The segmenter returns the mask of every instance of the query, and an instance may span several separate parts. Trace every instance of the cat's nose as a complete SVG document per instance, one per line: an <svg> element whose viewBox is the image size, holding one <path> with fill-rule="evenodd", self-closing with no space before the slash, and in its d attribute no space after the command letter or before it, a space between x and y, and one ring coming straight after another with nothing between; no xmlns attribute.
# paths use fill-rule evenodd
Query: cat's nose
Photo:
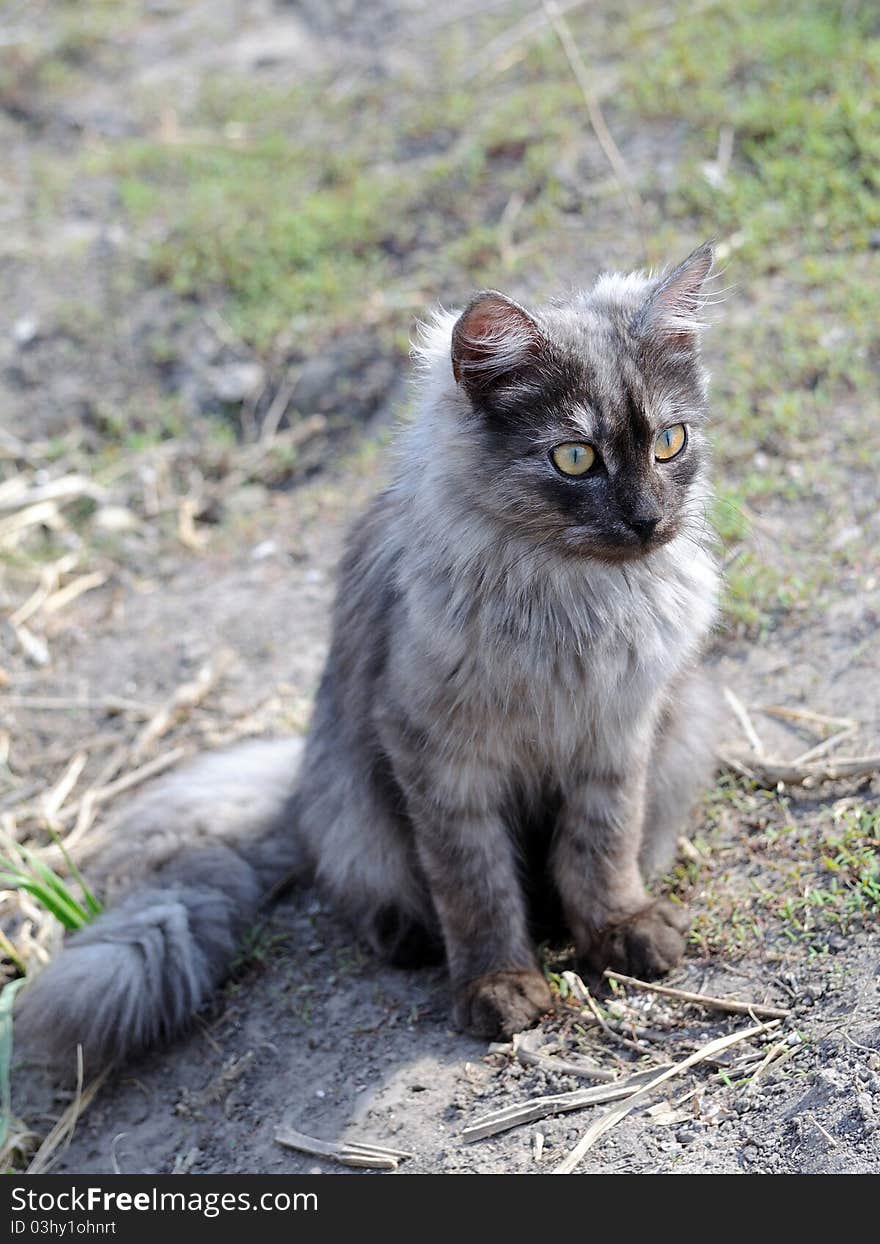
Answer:
<svg viewBox="0 0 880 1244"><path fill-rule="evenodd" d="M628 520L630 528L638 535L641 540L648 542L659 522L659 515L650 515L648 516L633 517Z"/></svg>

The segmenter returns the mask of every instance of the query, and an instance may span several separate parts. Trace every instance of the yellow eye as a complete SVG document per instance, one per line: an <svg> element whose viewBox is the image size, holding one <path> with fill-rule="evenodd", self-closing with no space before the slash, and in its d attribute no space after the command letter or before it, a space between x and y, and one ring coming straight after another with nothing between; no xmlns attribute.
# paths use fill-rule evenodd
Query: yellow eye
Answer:
<svg viewBox="0 0 880 1244"><path fill-rule="evenodd" d="M565 443L555 447L551 452L552 461L559 471L568 476L579 476L584 474L592 467L596 460L596 453L590 445L577 443Z"/></svg>
<svg viewBox="0 0 880 1244"><path fill-rule="evenodd" d="M665 462L675 458L685 446L687 438L686 428L682 423L663 430L655 439L654 450L656 460Z"/></svg>

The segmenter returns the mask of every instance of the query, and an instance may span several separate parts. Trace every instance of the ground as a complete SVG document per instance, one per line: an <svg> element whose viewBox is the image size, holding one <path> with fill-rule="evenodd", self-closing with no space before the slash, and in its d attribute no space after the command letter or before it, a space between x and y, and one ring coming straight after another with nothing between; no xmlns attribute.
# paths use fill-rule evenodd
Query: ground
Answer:
<svg viewBox="0 0 880 1244"><path fill-rule="evenodd" d="M50 829L78 851L132 773L247 734L302 732L326 647L333 574L345 528L383 477L389 429L408 401L406 343L418 314L489 284L527 301L602 270L677 259L712 234L723 264L705 350L712 371L719 552L726 574L724 611L708 660L756 728L767 757L791 759L835 732L850 731L826 756L876 754L880 740L880 508L877 504L880 217L876 109L880 100L880 27L872 4L559 4L574 40L569 56L544 6L515 3L273 3L263 0L8 5L0 64L0 130L4 153L0 352L0 592L7 617L0 675L0 812L5 833L65 869ZM11 1167L83 1172L322 1171L333 1164L284 1149L273 1138L284 1125L326 1140L352 1135L410 1151L402 1171L538 1172L553 1168L607 1105L569 1113L466 1145L462 1127L495 1108L591 1083L454 1033L443 973L404 973L379 966L311 893L289 897L246 941L230 982L188 1038L118 1074L77 1103L18 1057L5 1159ZM876 1171L880 1165L880 1031L876 764L850 779L767 786L739 716L729 716L724 751L755 776L726 765L690 823L667 890L692 908L694 933L672 986L789 1009L783 1025L672 1081L595 1144L578 1171ZM597 993L606 1031L567 994L564 957L546 954L558 1006L541 1028L547 1057L588 1058L617 1073L676 1060L752 1021L619 986ZM24 892L3 897L6 980L35 969L58 942L59 926ZM598 138L575 73L581 66L620 150L620 180Z"/></svg>

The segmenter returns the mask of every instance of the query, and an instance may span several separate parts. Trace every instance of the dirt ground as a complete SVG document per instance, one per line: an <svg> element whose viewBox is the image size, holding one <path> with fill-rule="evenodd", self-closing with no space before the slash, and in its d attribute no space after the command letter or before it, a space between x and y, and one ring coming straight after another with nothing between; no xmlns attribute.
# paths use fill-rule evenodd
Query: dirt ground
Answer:
<svg viewBox="0 0 880 1244"><path fill-rule="evenodd" d="M439 74L427 50L455 20L464 32L482 6L500 19L493 56L509 56L502 39L532 8L453 3L440 22L421 1L332 4L165 0L125 7L122 34L91 33L47 95L33 89L27 56L1 81L0 137L7 155L0 271L0 450L35 490L60 475L95 471L86 511L47 523L79 573L101 577L49 614L4 629L0 723L9 744L0 809L13 817L85 752L80 791L135 739L145 719L223 650L233 654L225 677L152 750L198 749L248 734L302 732L324 656L334 571L346 526L382 479L388 434L407 394L401 337L426 301L468 293L454 272L373 318L362 313L280 353L255 347L209 295L199 304L143 270L147 233L134 228L100 153L155 132L157 97L185 108L202 83L220 72L248 84L351 75L380 84L413 64ZM461 1130L479 1116L516 1102L591 1084L453 1032L443 972L404 972L377 965L311 893L286 898L246 945L229 983L189 1037L119 1073L103 1085L45 1165L56 1173L320 1173L336 1166L280 1147L274 1133L285 1126L328 1140L352 1136L410 1152L399 1172L541 1173L554 1167L607 1105L573 1111L467 1145ZM767 789L727 769L689 826L682 861L667 883L696 913L689 955L668 981L673 987L786 1008L785 1022L663 1088L600 1140L578 1167L579 1172L878 1172L880 1165L880 939L876 926L880 780L871 776ZM757 570L794 587L744 613L742 596L728 607L708 660L749 711L768 756L793 758L834 731L834 718L855 723L841 751L868 756L880 745L880 510L870 457L809 476L809 488L752 495L746 533L730 536L722 554L732 576L746 555L757 569L739 593L766 592ZM753 1022L623 987L599 997L608 1032L561 997L541 1036L547 1057L587 1058L618 1074L683 1059L709 1040ZM568 230L541 236L541 265L527 263L510 277L520 298L603 267L631 262L635 232L619 228L621 200L602 191L587 238ZM756 318L794 310L792 289L777 271L740 285L721 310L726 328L708 340L721 397L735 385L729 340ZM19 1050L12 1102L23 1139L12 1161L24 1167L71 1099L70 1086L52 1086ZM680 122L639 124L621 114L614 129L636 182L673 183L683 140ZM253 466L253 432L289 383L297 411L316 421L291 458ZM171 395L194 425L157 444L130 436L109 447L112 410L154 409ZM13 8L15 36L44 51L59 35L50 5ZM855 391L836 409L835 446L854 444L880 412ZM6 562L2 603L13 619L34 586L16 554ZM802 462L783 445L762 447L764 476L795 481ZM208 431L219 405L239 419L240 441L215 443ZM750 758L741 722L729 717L724 752ZM584 122L584 168L602 170L604 155ZM601 48L607 5L581 17ZM57 933L29 933L35 963ZM684 253L696 239L680 224L668 239ZM824 719L777 717L759 709L779 705ZM20 932L29 915L11 906L9 927ZM555 981L566 964L547 952Z"/></svg>
<svg viewBox="0 0 880 1244"><path fill-rule="evenodd" d="M401 1170L431 1172L537 1172L563 1157L600 1106L466 1146L458 1135L470 1120L511 1102L583 1087L586 1081L527 1067L451 1030L444 974L387 969L370 959L313 896L305 893L279 907L253 956L189 1039L138 1063L102 1090L51 1169L74 1172L313 1172L334 1168L282 1149L273 1138L283 1125L327 1140L352 1135L413 1152ZM802 1052L750 1090L699 1077L697 1095L658 1125L642 1113L622 1123L580 1169L584 1171L877 1171L880 1098L877 935L866 932L835 940L826 954L811 956L768 936L732 962L694 952L670 980L676 987L794 1008L790 1025ZM307 695L320 671L342 514L352 500L324 483L314 487L315 509L303 559L294 566L274 556L253 561L252 550L186 567L164 581L160 592L122 602L110 624L97 599L82 605L62 675L52 689L108 685L145 698L223 644L250 655L230 678L222 715L235 716L272 686ZM810 703L854 715L875 710L867 671L833 666L838 630L781 634L771 645L718 646L718 673L745 697L797 704L803 679L827 663L838 677L811 683ZM683 1057L704 1040L750 1024L631 994L637 1022L652 1029L652 1062ZM727 829L733 894L748 889L755 864L736 816ZM623 1048L592 1036L583 1049L605 1067L622 1071L639 1060ZM794 806L805 817L833 796L825 791ZM543 1163L533 1159L535 1132L545 1135ZM659 1101L682 1097L694 1084L688 1079ZM306 501L298 494L288 504L298 518ZM549 1022L547 1041L571 1025ZM282 541L288 525L282 520L271 530Z"/></svg>

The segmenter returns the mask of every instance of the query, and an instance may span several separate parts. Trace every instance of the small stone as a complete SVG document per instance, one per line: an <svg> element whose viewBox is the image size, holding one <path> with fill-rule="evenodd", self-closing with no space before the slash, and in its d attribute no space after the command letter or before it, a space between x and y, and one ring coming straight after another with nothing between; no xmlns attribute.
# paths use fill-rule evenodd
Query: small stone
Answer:
<svg viewBox="0 0 880 1244"><path fill-rule="evenodd" d="M875 1112L873 1102L870 1094L863 1092L856 1095L856 1107L860 1115L863 1120L872 1120Z"/></svg>
<svg viewBox="0 0 880 1244"><path fill-rule="evenodd" d="M251 555L252 560L258 561L267 559L276 555L278 551L278 543L273 539L267 539L257 544L252 550Z"/></svg>
<svg viewBox="0 0 880 1244"><path fill-rule="evenodd" d="M20 348L29 345L38 337L40 328L38 320L31 316L24 316L15 321L12 331L13 342Z"/></svg>
<svg viewBox="0 0 880 1244"><path fill-rule="evenodd" d="M94 523L97 528L104 531L114 533L131 531L139 527L141 523L137 515L127 507L115 505L108 505L99 507L94 516Z"/></svg>
<svg viewBox="0 0 880 1244"><path fill-rule="evenodd" d="M833 1094L838 1095L846 1091L847 1085L840 1072L830 1068L826 1068L818 1072L816 1079L816 1084Z"/></svg>
<svg viewBox="0 0 880 1244"><path fill-rule="evenodd" d="M847 545L860 539L862 535L862 528L856 525L851 525L843 528L832 540L829 546L832 551L838 551Z"/></svg>
<svg viewBox="0 0 880 1244"><path fill-rule="evenodd" d="M265 383L265 372L260 364L253 362L234 362L212 369L209 375L209 382L216 397L222 402L228 404L238 404L257 394Z"/></svg>

